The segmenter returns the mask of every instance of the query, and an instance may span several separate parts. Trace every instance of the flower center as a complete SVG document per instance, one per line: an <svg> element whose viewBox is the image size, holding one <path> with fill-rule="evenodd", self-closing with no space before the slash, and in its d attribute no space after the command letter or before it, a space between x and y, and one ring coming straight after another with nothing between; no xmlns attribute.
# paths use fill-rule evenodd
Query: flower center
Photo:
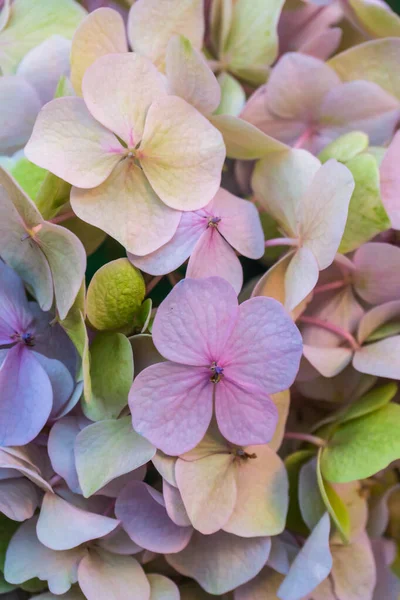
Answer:
<svg viewBox="0 0 400 600"><path fill-rule="evenodd" d="M217 217L210 217L208 221L208 227L217 227L219 222L221 221L221 218Z"/></svg>
<svg viewBox="0 0 400 600"><path fill-rule="evenodd" d="M249 459L256 459L257 457L258 456L254 453L250 454L246 452L243 448L236 448L234 452L235 456L240 459L246 461Z"/></svg>
<svg viewBox="0 0 400 600"><path fill-rule="evenodd" d="M29 332L27 332L21 334L16 332L13 338L16 342L23 343L27 346L31 347L35 345L35 338L33 334Z"/></svg>
<svg viewBox="0 0 400 600"><path fill-rule="evenodd" d="M214 361L210 367L210 369L212 373L210 380L212 383L218 383L221 379L223 377L223 373L224 369L222 367L218 366L216 362Z"/></svg>

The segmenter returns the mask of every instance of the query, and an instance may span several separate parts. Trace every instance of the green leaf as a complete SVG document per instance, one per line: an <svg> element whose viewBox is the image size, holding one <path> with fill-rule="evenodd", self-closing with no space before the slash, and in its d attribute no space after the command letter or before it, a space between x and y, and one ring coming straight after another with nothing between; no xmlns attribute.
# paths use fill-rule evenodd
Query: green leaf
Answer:
<svg viewBox="0 0 400 600"><path fill-rule="evenodd" d="M324 479L321 472L321 463L322 447L317 454L317 476L318 486L325 506L337 528L345 544L349 542L350 530L350 520L348 511L344 503L331 484Z"/></svg>
<svg viewBox="0 0 400 600"><path fill-rule="evenodd" d="M366 338L366 342L378 341L378 340L400 334L400 322L398 321L396 322L389 322L382 325Z"/></svg>
<svg viewBox="0 0 400 600"><path fill-rule="evenodd" d="M393 461L400 458L400 438L399 434L400 422L400 405L391 403L373 412L340 425L333 434L328 445L323 451L321 459L321 472L326 480L336 483L344 483L369 477L388 466Z"/></svg>
<svg viewBox="0 0 400 600"><path fill-rule="evenodd" d="M352 173L355 181L355 188L350 201L348 216L344 233L339 249L340 253L347 253L354 250L377 235L379 233L386 230L390 227L390 221L381 201L380 190L379 169L376 160L372 155L365 153L354 157L345 164Z"/></svg>
<svg viewBox="0 0 400 600"><path fill-rule="evenodd" d="M96 272L89 286L87 296L87 315L90 322L97 330L111 330L132 329L135 315L142 303L145 295L145 283L140 271L133 266L125 257L106 264Z"/></svg>
<svg viewBox="0 0 400 600"><path fill-rule="evenodd" d="M299 488L298 492L300 512L304 521L311 532L320 520L326 511L326 507L322 498L317 477L317 459L314 457L301 467L299 475Z"/></svg>
<svg viewBox="0 0 400 600"><path fill-rule="evenodd" d="M0 513L0 569L3 573L4 567L5 559L7 548L12 537L20 525L20 523L7 518L4 514Z"/></svg>
<svg viewBox="0 0 400 600"><path fill-rule="evenodd" d="M64 76L61 76L57 85L57 87L54 94L54 98L58 98L71 96L75 96L75 93L72 85L68 77Z"/></svg>
<svg viewBox="0 0 400 600"><path fill-rule="evenodd" d="M289 482L289 503L286 526L288 529L301 535L308 535L309 531L307 526L304 521L301 513L298 499L298 495L300 471L303 465L311 458L316 455L315 454L314 450L300 450L286 457L284 462L287 470Z"/></svg>
<svg viewBox="0 0 400 600"><path fill-rule="evenodd" d="M221 90L221 100L219 105L214 114L226 114L234 116L238 116L243 108L246 101L246 94L241 84L233 77L227 73L222 73L218 76L218 80Z"/></svg>
<svg viewBox="0 0 400 600"><path fill-rule="evenodd" d="M134 370L132 349L129 341L124 335L117 333L102 333L97 335L90 347L90 381L87 374L88 362L86 347L84 354L84 378L88 389L84 391L82 407L85 414L91 421L98 421L118 417L122 409L127 405L129 391L133 381Z"/></svg>
<svg viewBox="0 0 400 600"><path fill-rule="evenodd" d="M259 215L264 234L265 239L267 240L281 237L282 235L277 223L269 213L264 211L259 213ZM287 246L272 246L266 248L264 255L262 260L268 264L275 263L281 256L287 252Z"/></svg>
<svg viewBox="0 0 400 600"><path fill-rule="evenodd" d="M0 33L0 67L5 75L14 73L19 63L28 52L53 35L57 34L71 40L76 29L87 13L75 0L13 0L11 14L6 26Z"/></svg>
<svg viewBox="0 0 400 600"><path fill-rule="evenodd" d="M34 199L34 201L43 218L47 220L53 218L58 213L60 208L69 200L71 185L66 182L55 175L47 171L38 191Z"/></svg>
<svg viewBox="0 0 400 600"><path fill-rule="evenodd" d="M84 496L88 497L92 495L114 479L132 471L145 464L154 457L156 449L152 444L133 430L130 416L115 420L107 420L92 424L80 432L75 443L75 454L78 477Z"/></svg>
<svg viewBox="0 0 400 600"><path fill-rule="evenodd" d="M364 132L353 131L341 136L326 146L319 155L318 157L323 164L332 157L340 162L345 163L363 151L368 147L369 141L368 137Z"/></svg>
<svg viewBox="0 0 400 600"><path fill-rule="evenodd" d="M47 171L30 162L29 160L24 157L16 162L10 169L11 174L32 200L36 197L46 175Z"/></svg>
<svg viewBox="0 0 400 600"><path fill-rule="evenodd" d="M144 333L149 326L152 312L152 300L148 297L142 304L136 313L134 317L133 328L136 333L140 334Z"/></svg>
<svg viewBox="0 0 400 600"><path fill-rule="evenodd" d="M46 581L43 581L36 577L35 577L23 583L20 587L25 591L32 593L43 591L48 587Z"/></svg>
<svg viewBox="0 0 400 600"><path fill-rule="evenodd" d="M397 393L398 387L393 381L373 389L352 404L339 419L342 423L361 417L381 408L390 402Z"/></svg>
<svg viewBox="0 0 400 600"><path fill-rule="evenodd" d="M12 584L9 584L5 579L3 573L0 573L0 594L4 594L13 590L16 589L17 586Z"/></svg>
<svg viewBox="0 0 400 600"><path fill-rule="evenodd" d="M72 341L81 357L83 357L87 335L84 318L85 312L85 282L82 282L81 287L76 297L74 302L65 319L60 321L60 324Z"/></svg>

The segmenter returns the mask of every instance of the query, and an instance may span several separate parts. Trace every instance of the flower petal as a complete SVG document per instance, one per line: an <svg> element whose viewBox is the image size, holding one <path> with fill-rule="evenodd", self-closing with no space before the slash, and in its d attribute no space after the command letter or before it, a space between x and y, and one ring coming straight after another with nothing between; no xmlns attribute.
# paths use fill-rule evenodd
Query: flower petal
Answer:
<svg viewBox="0 0 400 600"><path fill-rule="evenodd" d="M71 206L78 216L83 220L100 228L120 242L131 253L142 255L152 252L170 240L174 234L179 223L180 212L170 208L163 203L153 191L140 168L128 159L117 164L111 175L103 184L91 190L80 189L73 187L71 195Z"/></svg>
<svg viewBox="0 0 400 600"><path fill-rule="evenodd" d="M33 317L30 311L23 283L17 273L0 260L0 345L6 345L14 342L14 333L20 331L24 331L31 324Z"/></svg>
<svg viewBox="0 0 400 600"><path fill-rule="evenodd" d="M390 244L382 243L367 243L360 247L356 252L353 260L356 270L353 276L353 284L356 291L362 299L371 304L382 304L393 300L397 300L400 296L400 284L397 279L397 275L400 269L400 249Z"/></svg>
<svg viewBox="0 0 400 600"><path fill-rule="evenodd" d="M285 295L284 304L288 311L292 311L302 303L312 291L318 282L319 273L319 269L317 261L314 255L310 249L305 247L301 247L295 253L289 263L285 273Z"/></svg>
<svg viewBox="0 0 400 600"><path fill-rule="evenodd" d="M134 53L125 53L123 54L110 54L99 58L87 70L83 79L82 87L83 95L86 105L90 112L103 126L112 131L127 144L129 149L134 149L142 139L146 116L148 110L153 101L161 99L167 93L163 77L149 59Z"/></svg>
<svg viewBox="0 0 400 600"><path fill-rule="evenodd" d="M178 459L175 469L177 484L190 520L195 529L206 535L214 533L223 527L228 521L234 509L236 501L236 489L234 455L225 450L225 453L218 453L193 461L187 461L183 459Z"/></svg>
<svg viewBox="0 0 400 600"><path fill-rule="evenodd" d="M140 256L128 253L129 260L138 268L143 271L152 275L161 275L169 273L175 270L188 259L202 233L208 227L208 221L206 217L197 212L188 211L182 213L178 227L172 239L157 250L144 256Z"/></svg>
<svg viewBox="0 0 400 600"><path fill-rule="evenodd" d="M396 319L400 316L400 300L395 300L375 307L366 312L359 323L357 338L360 344L364 343L370 335L382 325L387 322Z"/></svg>
<svg viewBox="0 0 400 600"><path fill-rule="evenodd" d="M67 404L74 390L74 381L70 372L63 363L56 359L50 359L39 352L33 351L34 356L44 369L51 383L53 394L53 400L52 409L50 415L50 419L55 419L57 416Z"/></svg>
<svg viewBox="0 0 400 600"><path fill-rule="evenodd" d="M39 504L39 497L37 488L32 482L24 478L4 480L0 482L0 512L4 514L9 518L15 521L24 521L31 518Z"/></svg>
<svg viewBox="0 0 400 600"><path fill-rule="evenodd" d="M400 336L396 335L364 346L354 353L353 364L354 368L363 373L398 380L400 379Z"/></svg>
<svg viewBox="0 0 400 600"><path fill-rule="evenodd" d="M0 125L0 153L12 153L24 146L32 132L35 121L41 107L41 103L38 95L34 87L21 76L4 76L0 78L0 111L1 116Z"/></svg>
<svg viewBox="0 0 400 600"><path fill-rule="evenodd" d="M221 277L227 280L232 286L238 295L242 287L243 279L243 272L241 264L234 251L231 247L219 233L215 227L210 227L204 231L196 244L189 260L187 271L187 276L191 278L198 279L215 276Z"/></svg>
<svg viewBox="0 0 400 600"><path fill-rule="evenodd" d="M223 436L232 443L242 446L253 444L265 444L271 440L275 431L278 419L278 412L271 398L263 391L259 387L246 385L246 387L242 386L234 381L225 378L217 384L215 395L215 409L218 426Z"/></svg>
<svg viewBox="0 0 400 600"><path fill-rule="evenodd" d="M178 588L174 582L163 575L155 574L149 574L147 577L150 584L151 590L150 600L180 600L180 593Z"/></svg>
<svg viewBox="0 0 400 600"><path fill-rule="evenodd" d="M182 499L179 489L175 487L163 479L163 496L167 513L174 523L180 526L188 526L192 524L189 518Z"/></svg>
<svg viewBox="0 0 400 600"><path fill-rule="evenodd" d="M83 188L92 188L104 182L121 159L123 148L115 136L96 121L91 115L82 98L65 97L53 100L43 107L36 121L32 135L25 149L26 157L39 166L50 171L59 177L72 184Z"/></svg>
<svg viewBox="0 0 400 600"><path fill-rule="evenodd" d="M218 130L202 115L194 108L182 99L175 96L168 96L158 100L152 104L147 114L143 136L139 150L140 163L151 185L162 201L172 208L179 210L196 210L205 206L214 196L220 185L222 168L226 154L223 139Z"/></svg>
<svg viewBox="0 0 400 600"><path fill-rule="evenodd" d="M72 492L79 494L81 493L78 477L75 465L75 461L74 446L76 438L81 429L79 425L77 417L67 416L56 422L51 429L48 440L48 453L54 471L64 479Z"/></svg>
<svg viewBox="0 0 400 600"><path fill-rule="evenodd" d="M152 332L155 345L161 354L170 360L188 365L205 366L210 367L213 361L218 360L237 319L238 311L237 297L231 285L221 278L214 277L201 280L186 279L178 283L159 307L154 322Z"/></svg>
<svg viewBox="0 0 400 600"><path fill-rule="evenodd" d="M107 7L102 7L88 14L77 29L72 42L71 55L71 82L77 94L81 96L82 90L82 83L83 77L87 69L100 57L108 54L119 53L123 53L128 51L125 29L125 25L122 17L117 11Z"/></svg>
<svg viewBox="0 0 400 600"><path fill-rule="evenodd" d="M129 396L129 404L132 415L132 422L134 429L167 454L177 455L192 449L203 437L211 420L213 386L210 380L210 374L204 369L178 365L170 362L150 366L139 374L134 381Z"/></svg>
<svg viewBox="0 0 400 600"><path fill-rule="evenodd" d="M246 301L239 306L239 315L236 326L227 342L221 363L224 368L224 374L230 380L245 388L257 385L266 395L288 389L293 382L298 370L302 349L301 335L291 319L280 303L271 298L257 297Z"/></svg>
<svg viewBox="0 0 400 600"><path fill-rule="evenodd" d="M399 199L400 191L400 180L397 161L400 145L400 133L396 133L390 145L385 154L380 167L380 185L383 204L390 218L393 228L400 229L400 204Z"/></svg>
<svg viewBox="0 0 400 600"><path fill-rule="evenodd" d="M38 538L42 544L54 550L68 550L76 547L85 542L105 536L116 528L120 523L115 519L95 514L74 506L60 497L53 493L47 492L44 497L37 525L37 532Z"/></svg>
<svg viewBox="0 0 400 600"><path fill-rule="evenodd" d="M243 538L221 531L209 536L205 536L197 532L193 534L191 541L185 549L177 554L168 554L165 559L179 572L194 579L209 593L217 595L225 593L252 579L258 574L268 558L271 546L270 537Z"/></svg>
<svg viewBox="0 0 400 600"><path fill-rule="evenodd" d="M351 349L342 347L324 348L304 344L303 349L304 355L314 368L323 376L329 378L333 377L342 372L351 361L354 353Z"/></svg>
<svg viewBox="0 0 400 600"><path fill-rule="evenodd" d="M45 424L50 414L53 398L52 388L48 375L30 350L25 346L18 344L8 351L6 358L0 369L0 446L24 445L34 439Z"/></svg>
<svg viewBox="0 0 400 600"><path fill-rule="evenodd" d="M155 552L178 552L187 546L193 531L191 527L179 527L168 516L161 494L146 484L139 482L132 482L126 486L118 498L116 505L116 514L121 521L125 530L134 542L146 549Z"/></svg>

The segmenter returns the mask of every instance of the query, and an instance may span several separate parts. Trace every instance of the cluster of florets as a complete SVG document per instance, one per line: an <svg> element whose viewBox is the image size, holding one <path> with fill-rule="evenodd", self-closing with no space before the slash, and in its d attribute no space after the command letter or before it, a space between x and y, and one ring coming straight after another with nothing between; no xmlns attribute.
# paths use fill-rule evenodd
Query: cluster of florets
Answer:
<svg viewBox="0 0 400 600"><path fill-rule="evenodd" d="M267 0L0 0L0 593L5 600L209 600L399 600L400 409L396 385L400 375L400 132L400 19L383 1L341 0L330 2Z"/></svg>

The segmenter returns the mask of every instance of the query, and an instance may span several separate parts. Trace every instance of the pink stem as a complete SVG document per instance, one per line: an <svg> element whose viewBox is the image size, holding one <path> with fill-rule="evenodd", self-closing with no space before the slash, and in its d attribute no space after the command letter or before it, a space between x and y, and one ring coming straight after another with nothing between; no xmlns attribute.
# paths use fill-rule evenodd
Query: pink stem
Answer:
<svg viewBox="0 0 400 600"><path fill-rule="evenodd" d="M347 284L344 280L337 280L339 281L334 281L326 284L322 284L314 288L314 293L316 294L324 292L342 288Z"/></svg>
<svg viewBox="0 0 400 600"><path fill-rule="evenodd" d="M55 474L49 481L50 486L53 487L59 483L62 482L63 478L57 474Z"/></svg>
<svg viewBox="0 0 400 600"><path fill-rule="evenodd" d="M168 280L172 287L173 287L179 282L179 278L173 273L169 273L167 276Z"/></svg>
<svg viewBox="0 0 400 600"><path fill-rule="evenodd" d="M72 218L76 216L74 212L73 211L69 211L69 212L59 215L49 220L50 223L57 224L61 223Z"/></svg>
<svg viewBox="0 0 400 600"><path fill-rule="evenodd" d="M164 276L165 275L158 275L160 276L153 277L146 287L146 295L148 295L161 280Z"/></svg>
<svg viewBox="0 0 400 600"><path fill-rule="evenodd" d="M298 240L290 238L286 238L282 237L283 238L276 238L268 240L265 243L265 247L286 246L297 246L298 244Z"/></svg>
<svg viewBox="0 0 400 600"><path fill-rule="evenodd" d="M303 133L296 141L293 146L295 149L302 148L306 142L310 139L313 134L313 131L311 127L308 127Z"/></svg>
<svg viewBox="0 0 400 600"><path fill-rule="evenodd" d="M346 340L350 345L353 350L356 351L360 349L360 346L356 340L349 332L345 330L340 327L326 321L320 320L322 319L306 316L302 316L298 319L298 323L299 322L316 326L327 330L332 332Z"/></svg>
<svg viewBox="0 0 400 600"><path fill-rule="evenodd" d="M318 437L310 434L302 433L288 432L284 434L284 438L287 439L292 439L310 443L315 445L319 447L323 447L326 446L326 441L321 438Z"/></svg>

